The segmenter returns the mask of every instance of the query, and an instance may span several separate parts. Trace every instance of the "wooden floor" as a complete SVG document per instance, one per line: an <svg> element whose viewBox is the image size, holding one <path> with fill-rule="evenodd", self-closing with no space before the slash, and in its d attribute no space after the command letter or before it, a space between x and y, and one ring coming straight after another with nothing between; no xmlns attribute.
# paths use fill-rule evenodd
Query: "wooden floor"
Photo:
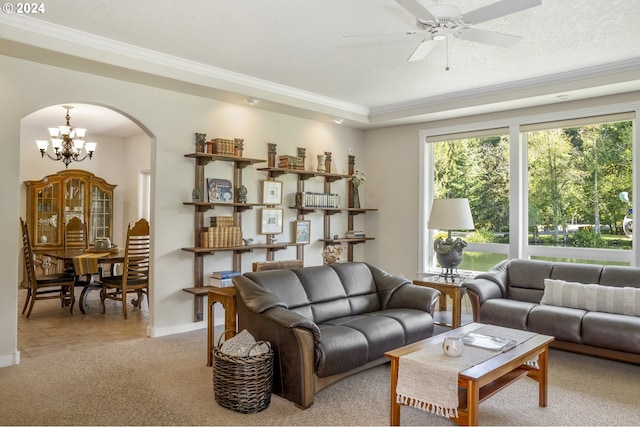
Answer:
<svg viewBox="0 0 640 427"><path fill-rule="evenodd" d="M146 337L149 313L148 304L145 295L141 309L135 308L129 301L128 306L128 319L124 320L121 304L116 301L105 301L106 313L102 314L99 291L90 292L87 299L89 306L88 314L82 314L79 309L77 303L82 288L76 289L76 305L74 309L74 314L70 314L69 307L61 307L59 300L40 300L36 301L29 319L21 314L27 292L27 289L20 288L18 302L18 349L22 359L34 357L62 351L73 351L81 348L94 347L117 341ZM130 300L136 296L131 294Z"/></svg>

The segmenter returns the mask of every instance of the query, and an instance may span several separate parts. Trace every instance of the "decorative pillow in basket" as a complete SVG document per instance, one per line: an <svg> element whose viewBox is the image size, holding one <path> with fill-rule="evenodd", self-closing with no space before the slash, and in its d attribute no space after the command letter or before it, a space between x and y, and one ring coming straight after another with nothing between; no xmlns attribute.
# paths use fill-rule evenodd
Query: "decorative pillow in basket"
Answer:
<svg viewBox="0 0 640 427"><path fill-rule="evenodd" d="M224 343L220 343L224 333L220 335L217 346L213 350L213 384L215 399L218 404L226 408L242 413L254 413L264 410L269 406L271 397L273 377L273 352L269 342L257 341L248 331L244 330Z"/></svg>

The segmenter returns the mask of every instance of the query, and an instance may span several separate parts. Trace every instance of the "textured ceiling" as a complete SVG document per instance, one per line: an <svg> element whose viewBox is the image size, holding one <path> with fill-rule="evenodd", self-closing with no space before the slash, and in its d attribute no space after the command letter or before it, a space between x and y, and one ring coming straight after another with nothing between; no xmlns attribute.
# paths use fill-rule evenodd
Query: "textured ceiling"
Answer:
<svg viewBox="0 0 640 427"><path fill-rule="evenodd" d="M281 85L295 96L315 96L350 105L347 109L363 111L365 116L407 110L391 116L396 119L421 116L410 108L450 99L461 100L490 90L498 91L515 84L575 79L582 72L604 71L609 75L612 67L640 69L640 0L543 0L540 6L480 24L478 28L522 36L522 40L513 48L504 48L454 39L439 43L425 60L409 63L405 61L419 41L419 36L398 33L357 37L342 37L346 35L373 34L415 29L415 19L393 0L334 0L312 1L288 0L47 0L46 13L29 17L67 28L57 36L64 39L66 29L83 31L74 35L76 41L83 38L90 46L102 45L108 50L113 42L126 43L133 53L140 47L139 57L160 53L243 75L243 87L265 83ZM456 4L465 12L490 4L496 0L446 0L439 3ZM640 88L635 81L619 90ZM436 4L435 0L423 0L424 5ZM602 78L602 84L619 83ZM574 85L566 89L583 89ZM576 96L588 96L577 91Z"/></svg>

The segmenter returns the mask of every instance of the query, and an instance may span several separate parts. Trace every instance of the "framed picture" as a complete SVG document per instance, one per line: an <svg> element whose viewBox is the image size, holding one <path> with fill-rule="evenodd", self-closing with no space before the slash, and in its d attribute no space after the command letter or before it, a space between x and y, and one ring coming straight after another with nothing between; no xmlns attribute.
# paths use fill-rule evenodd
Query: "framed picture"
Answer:
<svg viewBox="0 0 640 427"><path fill-rule="evenodd" d="M207 178L207 201L211 203L218 202L226 202L231 203L234 201L233 194L233 186L230 180L225 179L213 178Z"/></svg>
<svg viewBox="0 0 640 427"><path fill-rule="evenodd" d="M278 181L270 180L264 180L262 187L262 204L269 205L278 205L282 204L282 182Z"/></svg>
<svg viewBox="0 0 640 427"><path fill-rule="evenodd" d="M298 220L294 222L294 227L295 243L300 244L306 244L310 243L310 220Z"/></svg>
<svg viewBox="0 0 640 427"><path fill-rule="evenodd" d="M261 213L261 221L260 234L279 234L283 232L283 209L269 208L262 208Z"/></svg>

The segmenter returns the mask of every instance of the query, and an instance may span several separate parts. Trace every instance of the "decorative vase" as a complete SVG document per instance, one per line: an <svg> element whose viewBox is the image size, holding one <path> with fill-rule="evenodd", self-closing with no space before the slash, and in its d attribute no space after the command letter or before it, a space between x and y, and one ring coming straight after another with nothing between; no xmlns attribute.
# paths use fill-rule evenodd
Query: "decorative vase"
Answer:
<svg viewBox="0 0 640 427"><path fill-rule="evenodd" d="M317 155L317 162L318 160L317 171L320 172L324 172L326 171L326 167L325 163L326 157L325 155Z"/></svg>
<svg viewBox="0 0 640 427"><path fill-rule="evenodd" d="M359 189L359 187L354 184L353 185L353 200L352 207L355 208L360 208L359 193L358 187Z"/></svg>

